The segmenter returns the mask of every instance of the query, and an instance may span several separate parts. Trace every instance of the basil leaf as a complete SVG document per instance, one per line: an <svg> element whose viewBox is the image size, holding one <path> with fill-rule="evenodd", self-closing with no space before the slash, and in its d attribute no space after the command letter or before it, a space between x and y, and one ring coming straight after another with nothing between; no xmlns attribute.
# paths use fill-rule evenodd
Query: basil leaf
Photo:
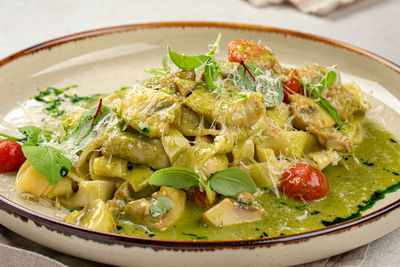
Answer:
<svg viewBox="0 0 400 267"><path fill-rule="evenodd" d="M258 92L264 95L264 101L267 107L271 107L275 106L279 104L283 101L284 95L283 90L283 86L280 79L273 77L268 73L264 69L257 65L243 62L238 68L237 71L239 75L239 78L236 82L236 87L241 91L248 90L246 91Z"/></svg>
<svg viewBox="0 0 400 267"><path fill-rule="evenodd" d="M37 145L45 141L50 141L52 133L52 132L47 130L43 130L37 127L33 126L26 126L28 127L23 127L18 129L19 133L20 132L27 137L27 138L26 142L35 145Z"/></svg>
<svg viewBox="0 0 400 267"><path fill-rule="evenodd" d="M339 129L342 129L343 125L343 124L335 108L333 108L329 102L324 98L322 96L315 88L313 91L313 93L314 97L319 98L319 101L321 105L325 108L339 126Z"/></svg>
<svg viewBox="0 0 400 267"><path fill-rule="evenodd" d="M193 70L205 64L208 60L212 60L210 56L204 55L192 56L188 56L180 54L172 50L170 46L168 44L168 50L169 56L172 62L178 67L183 70Z"/></svg>
<svg viewBox="0 0 400 267"><path fill-rule="evenodd" d="M150 209L150 213L153 217L157 217L162 215L166 213L174 207L174 201L167 197L160 196L155 199L152 199L151 202Z"/></svg>
<svg viewBox="0 0 400 267"><path fill-rule="evenodd" d="M149 184L160 186L165 186L172 187L178 189L194 186L199 184L201 178L197 173L190 169L181 167L170 167L155 171L148 179Z"/></svg>
<svg viewBox="0 0 400 267"><path fill-rule="evenodd" d="M62 151L50 146L34 146L29 143L22 145L22 150L25 156L40 174L44 176L51 185L57 184L65 175L66 177L72 166L71 162L64 156Z"/></svg>
<svg viewBox="0 0 400 267"><path fill-rule="evenodd" d="M112 110L106 106L102 106L100 100L99 106L95 109L85 112L81 117L75 130L72 132L70 137L76 140L76 145L81 145L79 144L84 143L88 140L90 140L96 136L97 136L97 132L93 130L96 125L107 115L112 113Z"/></svg>
<svg viewBox="0 0 400 267"><path fill-rule="evenodd" d="M326 76L321 83L322 84L326 87L325 88L329 87L336 79L337 75L335 71L329 71Z"/></svg>
<svg viewBox="0 0 400 267"><path fill-rule="evenodd" d="M230 167L232 168L225 169L212 174L208 180L212 189L216 192L222 195L230 197L234 197L239 193L245 191L252 193L254 193L258 190L254 182L247 172L241 169L234 167Z"/></svg>
<svg viewBox="0 0 400 267"><path fill-rule="evenodd" d="M320 93L325 89L328 87L336 80L337 74L335 71L330 71L325 75L327 76L323 77L319 83L320 84L315 85L316 88L318 88L318 90Z"/></svg>
<svg viewBox="0 0 400 267"><path fill-rule="evenodd" d="M215 63L210 61L209 60L205 66L204 73L205 82L210 89L214 90L218 88L215 84L214 81L216 81L218 79L219 73L218 69Z"/></svg>

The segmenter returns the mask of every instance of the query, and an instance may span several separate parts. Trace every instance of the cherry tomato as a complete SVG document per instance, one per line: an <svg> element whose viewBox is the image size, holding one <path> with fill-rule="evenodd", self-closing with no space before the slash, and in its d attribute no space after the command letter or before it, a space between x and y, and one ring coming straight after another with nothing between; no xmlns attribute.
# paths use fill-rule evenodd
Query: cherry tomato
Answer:
<svg viewBox="0 0 400 267"><path fill-rule="evenodd" d="M288 99L288 95L291 94L297 93L301 94L303 93L302 86L301 82L299 81L295 78L293 76L299 77L299 76L296 70L292 70L289 74L290 78L289 80L283 83L284 97L283 102L285 103L289 103Z"/></svg>
<svg viewBox="0 0 400 267"><path fill-rule="evenodd" d="M24 162L26 160L24 155L23 154L21 147L17 142L10 140L0 140L0 172L4 173L5 172L10 172L18 170L19 168Z"/></svg>
<svg viewBox="0 0 400 267"><path fill-rule="evenodd" d="M300 200L304 200L308 201L317 200L322 198L326 196L329 190L329 186L328 181L324 174L319 170L315 167L308 164L303 163L295 164L284 173L281 178L280 189L288 196Z"/></svg>
<svg viewBox="0 0 400 267"><path fill-rule="evenodd" d="M271 55L271 53L268 49L257 42L250 40L235 40L237 41L233 41L228 44L228 58L230 62L244 62L250 59L259 58Z"/></svg>

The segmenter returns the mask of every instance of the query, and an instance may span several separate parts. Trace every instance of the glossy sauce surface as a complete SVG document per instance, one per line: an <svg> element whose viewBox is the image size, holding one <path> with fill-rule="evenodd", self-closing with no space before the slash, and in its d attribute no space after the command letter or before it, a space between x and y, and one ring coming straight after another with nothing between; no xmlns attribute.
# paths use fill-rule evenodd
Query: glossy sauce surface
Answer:
<svg viewBox="0 0 400 267"><path fill-rule="evenodd" d="M118 232L122 234L161 239L186 240L230 240L263 238L298 233L318 229L361 216L363 211L373 206L376 200L383 198L385 193L397 190L400 186L400 146L393 135L371 120L366 119L363 123L364 140L357 148L354 154L342 154L345 167L341 166L330 166L323 170L328 179L330 188L327 198L319 201L303 202L288 198L283 195L278 199L274 193L270 191L257 195L257 200L265 210L265 215L261 221L250 223L219 228L208 225L202 219L202 211L196 208L188 201L185 212L176 225L169 228L165 231L152 231L124 220L119 220Z"/></svg>

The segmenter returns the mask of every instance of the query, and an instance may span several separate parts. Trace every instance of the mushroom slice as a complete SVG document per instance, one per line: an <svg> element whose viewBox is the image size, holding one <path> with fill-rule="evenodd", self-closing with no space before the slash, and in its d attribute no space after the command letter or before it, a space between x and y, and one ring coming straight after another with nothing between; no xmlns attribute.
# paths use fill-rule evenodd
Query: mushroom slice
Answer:
<svg viewBox="0 0 400 267"><path fill-rule="evenodd" d="M256 221L262 219L262 215L263 211L262 207L256 203L251 204L241 203L238 202L229 198L225 198L225 199L207 211L203 215L203 219L214 226L221 227L229 225L247 223Z"/></svg>
<svg viewBox="0 0 400 267"><path fill-rule="evenodd" d="M291 111L294 116L293 123L296 128L304 130L309 126L330 128L336 124L333 118L329 114L328 112L324 110L321 106L312 99L302 95L298 94L289 95L290 107Z"/></svg>

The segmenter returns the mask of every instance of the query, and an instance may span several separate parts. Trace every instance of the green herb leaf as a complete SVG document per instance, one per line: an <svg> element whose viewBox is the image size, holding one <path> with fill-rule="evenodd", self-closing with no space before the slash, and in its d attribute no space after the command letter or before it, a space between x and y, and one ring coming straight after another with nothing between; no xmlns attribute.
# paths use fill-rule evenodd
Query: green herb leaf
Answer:
<svg viewBox="0 0 400 267"><path fill-rule="evenodd" d="M193 70L205 64L208 60L212 60L210 56L205 55L193 56L188 56L180 54L172 50L170 46L168 44L168 50L169 56L172 62L178 67L183 70Z"/></svg>
<svg viewBox="0 0 400 267"><path fill-rule="evenodd" d="M329 87L336 79L337 77L337 73L334 71L329 71L325 77L320 81L320 84L325 88Z"/></svg>
<svg viewBox="0 0 400 267"><path fill-rule="evenodd" d="M283 101L284 96L282 83L281 83L280 79L273 77L268 73L261 67L257 65L253 64L247 63L242 62L239 66L237 71L238 71L239 78L236 82L236 86L239 90L244 91L244 90L261 93L264 97L264 101L267 107L271 107L275 106L279 104Z"/></svg>
<svg viewBox="0 0 400 267"><path fill-rule="evenodd" d="M232 168L225 169L212 174L208 180L210 184L212 189L216 192L222 195L230 197L235 197L239 193L245 191L252 193L254 193L258 190L254 182L247 172L241 169L234 167L230 167Z"/></svg>
<svg viewBox="0 0 400 267"><path fill-rule="evenodd" d="M23 127L18 129L19 131L20 132L27 137L27 138L26 142L35 145L37 145L45 141L49 141L51 138L52 132L47 130L43 130L37 127L33 126L26 126L28 127Z"/></svg>
<svg viewBox="0 0 400 267"><path fill-rule="evenodd" d="M47 88L47 89L42 91L38 89L39 94L37 96L33 97L36 101L41 102L46 105L44 109L50 117L58 117L64 114L66 112L60 108L61 104L67 99L73 104L83 101L91 101L95 99L98 95L92 95L84 97L80 97L75 94L73 95L67 95L65 92L72 88L76 88L78 86L74 85L62 89L58 89L51 87Z"/></svg>
<svg viewBox="0 0 400 267"><path fill-rule="evenodd" d="M19 138L11 136L6 134L0 133L0 140L10 140L18 142L22 142L26 140L23 138Z"/></svg>
<svg viewBox="0 0 400 267"><path fill-rule="evenodd" d="M148 179L149 184L160 186L165 186L172 187L178 189L194 186L199 184L201 178L197 173L190 169L181 167L170 167L155 171Z"/></svg>
<svg viewBox="0 0 400 267"><path fill-rule="evenodd" d="M97 132L93 130L96 125L107 115L112 113L112 110L108 107L102 105L102 100L100 99L98 107L89 111L85 112L81 117L75 130L72 132L70 137L76 140L76 145L81 145L79 144L84 143L88 140L90 140L96 136L97 136Z"/></svg>
<svg viewBox="0 0 400 267"><path fill-rule="evenodd" d="M213 48L209 51L207 55L211 57L213 60L214 56L214 55L219 45L219 43L222 37L222 35L220 32L217 37L216 41L213 46Z"/></svg>
<svg viewBox="0 0 400 267"><path fill-rule="evenodd" d="M35 146L31 144L27 143L27 144L22 145L22 150L25 156L40 174L44 176L51 185L57 184L62 178L66 177L72 166L71 162L64 156L62 151L50 146Z"/></svg>
<svg viewBox="0 0 400 267"><path fill-rule="evenodd" d="M214 81L217 81L219 75L219 71L218 68L215 63L210 60L206 63L205 67L204 74L205 81L208 87L213 90L217 89L218 87L219 86L215 85Z"/></svg>
<svg viewBox="0 0 400 267"><path fill-rule="evenodd" d="M168 56L164 56L166 57L163 57L162 62L163 68L151 68L147 70L144 71L154 75L162 75L164 76L170 73L168 63Z"/></svg>
<svg viewBox="0 0 400 267"><path fill-rule="evenodd" d="M153 217L157 217L162 215L166 213L174 207L174 201L167 197L160 196L155 199L152 199L151 202L150 209L150 213Z"/></svg>

